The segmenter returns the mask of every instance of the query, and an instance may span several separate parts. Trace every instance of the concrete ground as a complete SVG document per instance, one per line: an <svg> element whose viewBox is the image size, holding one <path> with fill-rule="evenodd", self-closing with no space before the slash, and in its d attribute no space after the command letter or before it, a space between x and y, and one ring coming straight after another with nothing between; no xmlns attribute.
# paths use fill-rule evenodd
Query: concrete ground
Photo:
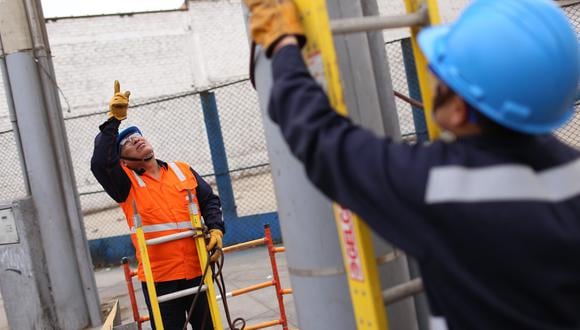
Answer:
<svg viewBox="0 0 580 330"><path fill-rule="evenodd" d="M253 248L226 254L223 273L227 292L270 280L272 272L267 251L264 245ZM279 319L280 314L276 297L273 287L263 289L227 299L232 319L243 317L249 325ZM119 266L95 270L95 276L102 306L108 306L118 299L123 324L133 322L130 302L124 277L123 268ZM297 322L292 295L285 295L284 300L289 327L293 329L297 329ZM290 286L284 253L279 253L277 257L278 268L283 288L290 288ZM134 278L134 283L140 315L147 315L147 311L140 286ZM3 300L0 298L0 330L8 330L7 320L4 314ZM225 326L226 319L222 309L222 320ZM149 323L145 323L143 329L150 329ZM270 329L282 329L281 325Z"/></svg>

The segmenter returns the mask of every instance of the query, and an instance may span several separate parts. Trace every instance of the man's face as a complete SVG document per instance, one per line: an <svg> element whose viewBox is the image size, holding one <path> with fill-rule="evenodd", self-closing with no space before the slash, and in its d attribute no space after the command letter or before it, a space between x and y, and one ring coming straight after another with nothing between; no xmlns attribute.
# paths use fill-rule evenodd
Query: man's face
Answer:
<svg viewBox="0 0 580 330"><path fill-rule="evenodd" d="M125 142L121 147L121 156L129 158L144 159L153 156L153 147L142 135L134 134L127 138Z"/></svg>

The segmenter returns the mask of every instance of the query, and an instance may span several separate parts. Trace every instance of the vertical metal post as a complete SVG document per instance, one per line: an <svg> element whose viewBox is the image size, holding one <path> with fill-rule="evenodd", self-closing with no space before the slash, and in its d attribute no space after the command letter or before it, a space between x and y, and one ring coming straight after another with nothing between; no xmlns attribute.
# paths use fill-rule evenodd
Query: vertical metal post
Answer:
<svg viewBox="0 0 580 330"><path fill-rule="evenodd" d="M394 97L389 64L386 53L384 40L382 31L367 32L368 46L371 59L371 64L374 74L374 81L376 92L379 102L379 109L377 111L381 114L383 126L382 133L396 140L400 139L400 129L397 111ZM377 0L361 0L361 7L363 16L379 16L379 10ZM373 112L373 108L368 108L361 111L367 112Z"/></svg>
<svg viewBox="0 0 580 330"><path fill-rule="evenodd" d="M28 188L40 219L38 223L47 264L52 303L55 309L54 327L65 329L76 329L101 323L100 307L78 198L60 105L55 85L54 71L52 67L50 51L40 2L32 0L9 0L0 2L0 46L2 66L14 124L19 138Z"/></svg>
<svg viewBox="0 0 580 330"><path fill-rule="evenodd" d="M406 74L409 97L413 99L422 102L421 93L419 87L419 82L416 69L411 42L410 38L405 38L400 42L404 66ZM412 106L412 112L413 120L417 141L419 143L427 142L429 138L427 131L427 127L425 119L425 112L420 108Z"/></svg>
<svg viewBox="0 0 580 330"><path fill-rule="evenodd" d="M275 254L275 250L271 234L269 225L264 225L265 236L265 240L267 247L273 276L273 280L276 292L280 313L280 323L282 326L283 330L288 330L287 320L283 298L283 291L281 285Z"/></svg>
<svg viewBox="0 0 580 330"><path fill-rule="evenodd" d="M356 329L342 258L338 234L330 201L314 188L307 178L301 165L291 154L278 129L267 115L267 111L272 83L271 62L267 59L262 50L256 52L256 85L261 109L276 195L281 228L286 249L287 262L294 298L299 327L305 329Z"/></svg>
<svg viewBox="0 0 580 330"><path fill-rule="evenodd" d="M217 187L221 202L225 220L233 220L237 218L236 208L232 185L224 142L217 105L214 92L205 91L200 93L200 97L212 160L213 167L216 177Z"/></svg>
<svg viewBox="0 0 580 330"><path fill-rule="evenodd" d="M428 65L427 61L419 48L417 41L417 36L421 27L420 26L411 27L411 44L414 56L414 60L417 68L416 72L425 112L425 117L428 133L430 139L436 139L441 132L431 116L432 106L432 91L430 87L430 80L432 79L428 74ZM439 24L440 20L438 5L436 0L404 0L407 13L415 12L422 6L426 4L428 11L429 23L432 25Z"/></svg>
<svg viewBox="0 0 580 330"><path fill-rule="evenodd" d="M137 325L138 330L142 330L142 323L149 320L149 317L141 317L139 313L135 292L132 279L136 274L137 276L136 272L132 271L129 266L127 257L123 257L121 261L123 266L125 279L127 285L128 293L130 300L133 318Z"/></svg>

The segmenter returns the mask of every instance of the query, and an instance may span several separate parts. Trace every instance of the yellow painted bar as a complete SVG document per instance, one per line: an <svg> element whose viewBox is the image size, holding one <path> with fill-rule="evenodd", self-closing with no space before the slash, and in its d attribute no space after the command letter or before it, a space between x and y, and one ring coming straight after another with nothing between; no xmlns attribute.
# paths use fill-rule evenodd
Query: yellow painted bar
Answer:
<svg viewBox="0 0 580 330"><path fill-rule="evenodd" d="M147 246L145 242L145 238L143 230L140 221L138 222L136 229L136 237L138 242L139 250L141 257L142 264L145 275L146 281L146 285L148 293L153 314L153 317L156 329L163 330L163 324L156 292L150 263L147 250Z"/></svg>
<svg viewBox="0 0 580 330"><path fill-rule="evenodd" d="M428 64L417 43L417 35L422 27L417 26L415 27L411 27L411 40L413 52L422 100L424 106L425 116L429 137L432 141L439 136L440 132L432 117L433 105L433 87L434 83L429 79L433 79L429 73ZM438 6L436 0L428 0L424 1L420 0L404 0L407 13L411 13L416 11L424 4L428 5L427 6L430 25L440 24L440 18Z"/></svg>
<svg viewBox="0 0 580 330"><path fill-rule="evenodd" d="M211 267L209 267L205 276L202 280L207 287L206 295L209 307L214 330L223 330L223 325L221 321L220 313L216 297L215 288L213 284L213 276ZM199 235L194 239L195 242L202 271L205 269L205 265L209 262L204 235ZM191 192L189 195L189 208L190 218L193 228L203 228L198 206L192 202Z"/></svg>
<svg viewBox="0 0 580 330"><path fill-rule="evenodd" d="M346 266L351 297L358 330L382 330L387 329L387 317L381 295L380 281L377 269L370 231L366 224L353 213L335 204L335 217L342 247L343 258ZM315 79L325 88L334 109L340 114L346 116L348 113L344 99L340 76L325 0L294 0L301 14L302 21L308 41L303 51L303 55L308 66Z"/></svg>

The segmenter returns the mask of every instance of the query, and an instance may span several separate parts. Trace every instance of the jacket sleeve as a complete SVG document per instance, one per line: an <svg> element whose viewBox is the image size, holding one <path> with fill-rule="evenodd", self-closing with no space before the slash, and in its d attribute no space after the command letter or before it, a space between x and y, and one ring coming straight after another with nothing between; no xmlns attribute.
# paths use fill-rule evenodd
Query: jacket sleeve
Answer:
<svg viewBox="0 0 580 330"><path fill-rule="evenodd" d="M190 166L190 169L197 181L198 185L196 189L196 194L200 207L202 217L203 216L206 226L210 229L220 229L225 235L225 227L223 219L220 200L218 196L214 194L210 185L195 171Z"/></svg>
<svg viewBox="0 0 580 330"><path fill-rule="evenodd" d="M114 118L111 118L99 126L100 132L95 138L94 149L91 161L91 170L93 174L109 196L119 203L124 202L128 197L131 186L131 182L121 167L119 155L116 146L116 140L120 121Z"/></svg>
<svg viewBox="0 0 580 330"><path fill-rule="evenodd" d="M333 110L325 93L311 76L303 61L300 51L296 46L285 46L273 58L273 75L274 81L269 106L270 118L280 126L281 132L292 152L304 165L309 179L328 197L358 214L379 234L415 257L420 258L424 255L430 242L432 229L424 219L425 209L423 198L430 158L427 147L392 142L389 138L377 137L371 132L355 125L347 118L340 116Z"/></svg>

